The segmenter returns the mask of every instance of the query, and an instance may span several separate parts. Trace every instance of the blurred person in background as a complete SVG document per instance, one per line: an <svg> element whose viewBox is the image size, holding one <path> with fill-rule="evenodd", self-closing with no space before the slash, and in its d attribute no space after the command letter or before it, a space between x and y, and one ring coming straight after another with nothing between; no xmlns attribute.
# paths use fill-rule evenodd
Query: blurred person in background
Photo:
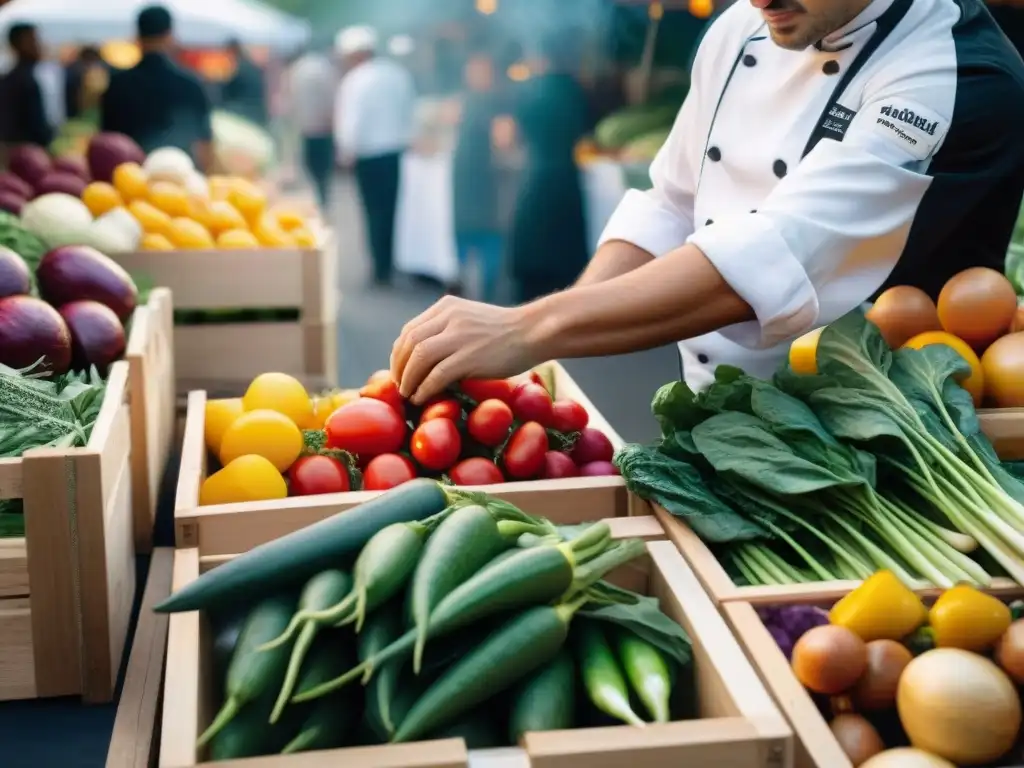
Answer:
<svg viewBox="0 0 1024 768"><path fill-rule="evenodd" d="M261 126L266 126L268 121L267 98L265 78L262 70L245 51L239 40L231 40L226 47L227 53L231 55L236 65L234 74L224 85L221 92L222 103L225 109L233 112Z"/></svg>
<svg viewBox="0 0 1024 768"><path fill-rule="evenodd" d="M42 57L41 45L34 24L19 23L11 26L8 32L8 43L16 58L13 68L0 79L0 130L3 143L9 145L29 143L47 147L54 138L55 128L48 114L42 85L37 71Z"/></svg>
<svg viewBox="0 0 1024 768"><path fill-rule="evenodd" d="M302 162L317 194L322 210L326 211L330 196L331 183L335 162L333 129L334 97L338 82L338 72L330 59L320 47L310 46L290 67L286 76L287 108L300 133Z"/></svg>
<svg viewBox="0 0 1024 768"><path fill-rule="evenodd" d="M495 302L502 271L504 240L500 225L498 197L499 180L494 148L495 121L506 112L507 95L496 77L494 58L482 48L471 53L465 68L465 87L453 161L453 193L454 223L461 276L460 282L448 290L455 295L463 294L467 264L475 260L480 278L480 296L474 297L489 303Z"/></svg>
<svg viewBox="0 0 1024 768"><path fill-rule="evenodd" d="M164 6L154 5L142 9L137 18L137 29L142 58L134 68L115 73L101 101L101 130L124 133L136 141L145 152L166 146L177 147L192 154L199 170L205 173L213 172L211 105L208 94L198 77L177 65L171 58L174 44L172 15Z"/></svg>
<svg viewBox="0 0 1024 768"><path fill-rule="evenodd" d="M65 67L64 84L65 115L67 119L74 119L96 107L103 92L109 84L110 69L101 56L99 49L93 46L84 46L73 61Z"/></svg>
<svg viewBox="0 0 1024 768"><path fill-rule="evenodd" d="M578 61L576 40L563 34L550 36L543 44L538 71L519 86L514 113L517 128L525 153L525 163L509 237L509 266L517 303L523 303L560 290L570 285L588 262L588 247L581 181L574 157L575 145L586 134L588 126L588 102L586 94L573 73Z"/></svg>
<svg viewBox="0 0 1024 768"><path fill-rule="evenodd" d="M394 233L402 156L413 142L416 93L411 73L395 61L377 56L378 36L373 29L366 27L351 27L340 31L336 41L336 49L345 66L345 73L339 86L335 106L335 145L339 161L354 171L364 210L369 243L373 261L373 276L376 286L390 285L393 269Z"/></svg>

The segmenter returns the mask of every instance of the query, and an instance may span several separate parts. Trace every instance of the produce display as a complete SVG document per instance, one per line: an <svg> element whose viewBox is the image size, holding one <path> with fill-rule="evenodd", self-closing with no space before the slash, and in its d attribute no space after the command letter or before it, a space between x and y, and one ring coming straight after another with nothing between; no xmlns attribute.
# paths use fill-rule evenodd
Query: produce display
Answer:
<svg viewBox="0 0 1024 768"><path fill-rule="evenodd" d="M857 310L821 331L816 342L816 373L801 373L785 365L770 382L756 379L735 368L719 367L714 385L697 396L681 381L664 386L655 396L653 410L661 425L662 437L654 446L626 446L614 458L629 488L681 518L710 546L737 584L762 585L866 578L879 568L894 572L907 584L950 587L962 582L984 586L1003 573L1024 584L1024 484L999 459L981 429L971 394L959 384L974 372L955 349L942 343L891 349L876 325Z"/></svg>
<svg viewBox="0 0 1024 768"><path fill-rule="evenodd" d="M904 347L918 348L943 343L955 350L971 369L958 378L962 386L970 392L977 407L1024 407L1024 308L1019 308L1016 292L1010 280L995 270L979 267L966 270L951 278L942 290L936 304L921 290L907 286L892 287L880 295L866 315L879 329L887 344L893 349ZM816 346L821 328L798 339L791 346L790 363L794 371L804 374L816 373Z"/></svg>
<svg viewBox="0 0 1024 768"><path fill-rule="evenodd" d="M419 409L402 398L388 371L379 371L359 390L337 391L311 396L296 378L280 373L266 373L253 380L242 398L209 400L205 412L205 444L217 469L206 478L200 489L200 505L208 505L364 490L385 491L420 476L438 478L457 486L477 486L523 480L616 475L611 441L603 432L588 426L589 414L580 404L553 394L554 384L535 371L522 383L511 380L466 380L450 392Z"/></svg>
<svg viewBox="0 0 1024 768"><path fill-rule="evenodd" d="M1024 681L1024 604L1009 605L968 585L959 585L946 590L929 608L891 572L881 570L826 611L810 606L786 606L760 610L760 617L791 662L794 675L813 696L839 744L854 766L869 768L950 768L954 766L1017 766L1024 758L1024 743L1021 738L1022 710L1019 687Z"/></svg>
<svg viewBox="0 0 1024 768"><path fill-rule="evenodd" d="M270 210L265 192L243 176L202 176L186 152L172 147L159 148L146 156L132 140L120 134L100 133L90 138L86 158L66 157L51 158L43 148L27 145L12 149L9 173L0 174L0 208L20 216L23 226L49 246L88 244L109 255L140 250L241 249L295 247L316 247L318 240L305 216L293 210Z"/></svg>
<svg viewBox="0 0 1024 768"><path fill-rule="evenodd" d="M213 687L219 708L197 743L213 760L461 736L471 749L515 745L524 732L627 723L637 727L692 716L687 699L692 674L690 642L681 627L660 611L657 600L612 586L603 577L646 551L642 540L613 541L606 523L562 529L485 494L467 494L420 478L365 504L257 548L200 576L155 608L163 612L204 610L214 630Z"/></svg>

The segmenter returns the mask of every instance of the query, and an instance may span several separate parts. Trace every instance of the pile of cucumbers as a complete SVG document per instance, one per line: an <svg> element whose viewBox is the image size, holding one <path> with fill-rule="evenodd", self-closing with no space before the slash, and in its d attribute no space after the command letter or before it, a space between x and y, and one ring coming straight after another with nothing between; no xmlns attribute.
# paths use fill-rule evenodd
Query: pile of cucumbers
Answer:
<svg viewBox="0 0 1024 768"><path fill-rule="evenodd" d="M472 748L509 746L526 732L622 722L638 726L688 716L690 660L690 643L680 626L661 613L655 600L613 587L602 580L606 574L645 552L639 540L613 541L607 524L560 529L495 498L462 493L425 479L406 484L366 504L254 550L208 572L158 606L157 611L205 610L213 623L215 638L213 670L221 707L197 744L214 760L459 736Z"/></svg>

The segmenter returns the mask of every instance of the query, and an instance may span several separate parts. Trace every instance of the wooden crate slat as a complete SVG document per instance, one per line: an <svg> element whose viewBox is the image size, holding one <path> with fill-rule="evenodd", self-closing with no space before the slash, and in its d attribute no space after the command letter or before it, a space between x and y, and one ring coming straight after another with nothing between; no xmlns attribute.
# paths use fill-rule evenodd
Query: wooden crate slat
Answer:
<svg viewBox="0 0 1024 768"><path fill-rule="evenodd" d="M21 462L19 458L2 458L0 461L0 500L15 499L22 498L23 494Z"/></svg>

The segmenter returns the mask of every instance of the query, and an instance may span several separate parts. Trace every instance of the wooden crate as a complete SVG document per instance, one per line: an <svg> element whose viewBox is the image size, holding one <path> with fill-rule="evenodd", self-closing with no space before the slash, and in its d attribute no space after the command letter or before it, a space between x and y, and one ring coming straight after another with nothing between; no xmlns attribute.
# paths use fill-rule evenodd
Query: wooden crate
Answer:
<svg viewBox="0 0 1024 768"><path fill-rule="evenodd" d="M698 576L713 601L723 603L735 601L760 602L805 597L811 600L836 598L850 591L860 582L846 580L775 586L744 586L736 584L709 548L689 526L658 505L652 504L653 511L665 528L668 536L676 545ZM1008 460L1024 458L1024 408L980 411L982 428L1001 457ZM1003 578L995 578L989 590L996 594L1014 593L1019 587L1014 581Z"/></svg>
<svg viewBox="0 0 1024 768"><path fill-rule="evenodd" d="M327 235L322 246L315 249L282 249L144 252L117 255L118 262L129 272L171 290L177 310L299 309L299 321L180 325L175 330L175 371L179 389L223 386L227 383L247 384L250 379L264 371L278 371L296 375L319 377L333 383L337 379L336 342L337 297L336 260L333 236Z"/></svg>
<svg viewBox="0 0 1024 768"><path fill-rule="evenodd" d="M102 408L86 448L30 450L18 459L0 459L0 499L23 499L27 535L22 539L0 539L0 701L79 694L88 702L111 701L127 633L135 590L135 560L133 551L131 445L128 387L129 365L123 361L112 365Z"/></svg>
<svg viewBox="0 0 1024 768"><path fill-rule="evenodd" d="M817 598L804 594L788 598L760 599L756 602L729 602L721 606L723 614L733 632L764 684L791 726L794 734L794 768L853 768L851 761L845 755L811 696L793 674L790 663L759 617L756 605L775 605L812 604L827 609L852 590L848 588L844 593L831 590ZM1024 588L1018 586L1014 589L1003 589L1001 596L1008 601L1024 597ZM940 594L942 590L919 590L928 603Z"/></svg>
<svg viewBox="0 0 1024 768"><path fill-rule="evenodd" d="M504 768L608 768L626 765L638 768L673 765L785 768L791 764L793 736L723 621L699 585L697 579L670 543L658 540L664 535L652 517L609 520L616 538L639 537L648 540L648 557L619 570L611 579L622 586L659 597L662 609L685 628L693 640L699 719L637 729L627 726L526 734L520 748L468 752L463 740L457 739L391 746L343 749L290 756L273 756L223 763L226 767L297 768L344 765L350 768ZM167 670L162 729L159 768L187 768L206 764L193 748L198 735L210 721L212 704L207 682L200 678L209 667L210 638L207 624L198 612L171 615L168 645ZM224 558L207 556L205 548L176 550L173 587L179 589Z"/></svg>
<svg viewBox="0 0 1024 768"><path fill-rule="evenodd" d="M125 357L129 368L128 384L131 422L131 440L133 528L136 552L151 552L156 508L161 484L175 436L174 335L172 294L167 288L157 288L151 292L146 305L137 309L133 316Z"/></svg>
<svg viewBox="0 0 1024 768"><path fill-rule="evenodd" d="M189 394L175 506L176 543L180 547L202 546L203 537L229 535L238 527L246 528L248 536L257 536L264 525L288 527L294 518L301 524L309 524L358 505L380 493L372 491L290 498L279 500L199 507L199 490L207 474L207 450L204 442L206 392L196 391ZM508 483L477 488L515 503L528 513L548 518L560 524L568 524L631 514L650 514L649 508L643 502L638 510L630 510L639 500L628 493L621 477L587 477L579 478ZM576 400L589 412L591 425L605 433L617 449L624 443L559 363L549 363L553 370L557 396ZM267 534L273 539L283 534L281 527L276 527ZM239 526L235 519L240 515L250 522Z"/></svg>

